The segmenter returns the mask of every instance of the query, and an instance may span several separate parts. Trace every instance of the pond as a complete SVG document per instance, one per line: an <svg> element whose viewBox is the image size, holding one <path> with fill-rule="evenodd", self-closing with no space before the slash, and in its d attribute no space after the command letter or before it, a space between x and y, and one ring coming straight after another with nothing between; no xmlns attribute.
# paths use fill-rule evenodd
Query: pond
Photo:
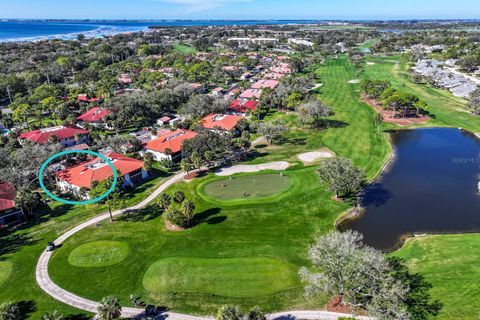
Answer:
<svg viewBox="0 0 480 320"><path fill-rule="evenodd" d="M403 130L392 133L392 139L395 149L395 158L384 173L374 182L365 189L361 195L361 204L365 210L358 218L343 222L339 228L356 230L363 234L365 243L383 250L392 250L399 247L406 236L419 235L426 233L445 233L476 232L480 231L480 195L478 191L480 176L480 140L470 133L457 129L435 128L431 129Z"/></svg>

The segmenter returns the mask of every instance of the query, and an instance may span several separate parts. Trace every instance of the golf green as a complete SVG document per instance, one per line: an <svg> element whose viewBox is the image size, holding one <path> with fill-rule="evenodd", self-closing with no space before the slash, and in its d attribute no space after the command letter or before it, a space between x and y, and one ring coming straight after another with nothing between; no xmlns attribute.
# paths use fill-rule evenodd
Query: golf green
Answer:
<svg viewBox="0 0 480 320"><path fill-rule="evenodd" d="M12 270L12 265L10 261L0 261L0 286L2 286L2 285L8 278L9 277Z"/></svg>
<svg viewBox="0 0 480 320"><path fill-rule="evenodd" d="M95 241L80 245L71 252L68 258L68 261L71 265L79 267L102 267L114 265L122 261L129 253L129 247L127 243L116 241Z"/></svg>
<svg viewBox="0 0 480 320"><path fill-rule="evenodd" d="M244 175L212 181L204 186L204 191L206 195L212 198L220 200L251 199L265 198L282 192L288 189L292 183L291 179L286 175L278 173L270 173L266 174Z"/></svg>
<svg viewBox="0 0 480 320"><path fill-rule="evenodd" d="M230 258L220 259L198 258L180 257L182 258L167 258L156 261L147 269L143 279L143 286L149 293L172 293L199 292L234 298L251 298L271 294L294 287L299 286L298 273L298 267L281 261L277 259L261 257Z"/></svg>

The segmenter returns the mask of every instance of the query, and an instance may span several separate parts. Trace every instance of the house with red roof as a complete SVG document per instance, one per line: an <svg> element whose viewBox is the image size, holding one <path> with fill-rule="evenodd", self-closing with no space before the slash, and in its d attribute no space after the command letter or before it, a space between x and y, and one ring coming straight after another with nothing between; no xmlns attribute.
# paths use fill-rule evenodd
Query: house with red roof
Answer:
<svg viewBox="0 0 480 320"><path fill-rule="evenodd" d="M258 99L260 98L262 93L262 89L248 89L241 93L239 97L243 99Z"/></svg>
<svg viewBox="0 0 480 320"><path fill-rule="evenodd" d="M63 170L56 172L56 181L59 188L65 192L71 192L76 195L81 195L80 188L91 189L94 181L100 182L113 176L113 170L106 161L98 157L89 160L85 162ZM122 187L133 187L144 179L148 177L148 173L144 168L144 162L140 160L116 153L112 152L104 154L112 163L118 172L123 176L124 180Z"/></svg>
<svg viewBox="0 0 480 320"><path fill-rule="evenodd" d="M248 112L252 112L253 111L257 108L258 102L259 101L253 100L244 100L236 99L238 100L233 100L228 108L230 112L231 112L236 115L245 116Z"/></svg>
<svg viewBox="0 0 480 320"><path fill-rule="evenodd" d="M23 216L23 212L21 208L17 208L14 201L16 197L16 189L11 184L7 183L0 183L0 225L8 225L13 224L21 220L22 216Z"/></svg>
<svg viewBox="0 0 480 320"><path fill-rule="evenodd" d="M279 82L275 80L269 79L261 79L263 80L259 80L250 87L253 89L263 89L268 88L273 90L274 89L279 85Z"/></svg>
<svg viewBox="0 0 480 320"><path fill-rule="evenodd" d="M89 131L76 126L63 125L47 128L45 128L23 133L19 135L19 140L21 144L25 140L31 141L35 143L42 144L48 143L50 136L56 136L60 144L66 148L74 146L79 144L88 143L90 139Z"/></svg>
<svg viewBox="0 0 480 320"><path fill-rule="evenodd" d="M292 69L290 65L286 63L282 63L278 65L271 68L271 71L275 73L287 74L291 74L292 73Z"/></svg>
<svg viewBox="0 0 480 320"><path fill-rule="evenodd" d="M218 97L222 96L225 91L224 88L220 87L217 87L212 90L212 95L216 97Z"/></svg>
<svg viewBox="0 0 480 320"><path fill-rule="evenodd" d="M106 127L106 123L105 121L107 117L110 113L110 111L104 108L100 107L95 107L90 109L78 117L76 118L79 122L79 126L83 127L86 123L87 124L93 125L99 127Z"/></svg>
<svg viewBox="0 0 480 320"><path fill-rule="evenodd" d="M103 99L102 98L98 98L92 97L90 98L86 95L88 94L81 94L77 95L77 101L88 103L99 102Z"/></svg>
<svg viewBox="0 0 480 320"><path fill-rule="evenodd" d="M190 139L195 138L198 134L197 132L181 129L179 129L174 131L166 130L155 139L150 141L144 145L144 152L151 153L156 161L160 161L164 159L173 160L181 159L182 155L182 145L184 141Z"/></svg>
<svg viewBox="0 0 480 320"><path fill-rule="evenodd" d="M121 74L119 78L118 79L119 82L123 84L131 84L133 81L129 75L130 74Z"/></svg>
<svg viewBox="0 0 480 320"><path fill-rule="evenodd" d="M237 115L221 114L211 114L202 119L201 126L207 129L218 132L227 132L233 130L237 125L240 120L245 118L242 116Z"/></svg>
<svg viewBox="0 0 480 320"><path fill-rule="evenodd" d="M272 72L270 73L268 73L264 75L264 76L265 79L269 79L278 80L284 77L285 75L286 74Z"/></svg>

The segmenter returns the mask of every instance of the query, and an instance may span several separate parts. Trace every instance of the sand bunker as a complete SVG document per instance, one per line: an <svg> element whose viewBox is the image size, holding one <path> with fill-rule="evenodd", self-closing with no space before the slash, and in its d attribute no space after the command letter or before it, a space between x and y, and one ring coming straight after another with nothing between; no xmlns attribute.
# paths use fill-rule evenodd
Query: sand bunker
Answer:
<svg viewBox="0 0 480 320"><path fill-rule="evenodd" d="M231 167L223 168L219 169L215 174L218 176L228 176L236 173L251 172L256 172L266 170L284 170L288 168L290 164L284 161L280 161L278 162L273 162L261 164L251 165L236 165Z"/></svg>
<svg viewBox="0 0 480 320"><path fill-rule="evenodd" d="M304 153L300 154L297 156L302 162L307 163L313 162L323 158L329 158L334 157L334 153L328 150L319 150L321 151L316 151Z"/></svg>

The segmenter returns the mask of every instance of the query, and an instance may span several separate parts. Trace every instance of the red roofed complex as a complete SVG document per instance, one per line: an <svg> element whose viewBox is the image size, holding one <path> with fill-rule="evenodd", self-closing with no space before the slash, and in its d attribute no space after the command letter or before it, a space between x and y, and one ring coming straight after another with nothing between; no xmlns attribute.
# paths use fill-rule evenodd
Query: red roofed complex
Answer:
<svg viewBox="0 0 480 320"><path fill-rule="evenodd" d="M149 142L145 146L145 152L151 153L156 161L160 161L164 159L173 160L181 156L182 149L182 143L186 140L194 138L199 134L195 132L187 130L180 129L175 131L169 131L164 134L159 136L155 139Z"/></svg>
<svg viewBox="0 0 480 320"><path fill-rule="evenodd" d="M275 80L269 80L263 79L258 81L254 84L252 86L253 89L262 89L267 88L274 89L278 86L279 82Z"/></svg>
<svg viewBox="0 0 480 320"><path fill-rule="evenodd" d="M244 116L248 111L252 111L256 109L258 102L254 100L246 100L245 102L241 102L243 101L238 99L237 100L233 100L231 104L228 108L232 112L236 114Z"/></svg>
<svg viewBox="0 0 480 320"><path fill-rule="evenodd" d="M282 63L277 66L271 68L271 71L275 73L287 74L291 74L292 73L292 69L289 64L285 63Z"/></svg>
<svg viewBox="0 0 480 320"><path fill-rule="evenodd" d="M25 140L29 140L36 143L41 144L46 144L49 140L50 136L56 136L59 143L63 145L65 148L88 142L89 140L89 132L81 128L74 126L68 126L59 126L34 130L29 132L23 133L19 136L20 141ZM79 134L79 138L78 140L74 137Z"/></svg>
<svg viewBox="0 0 480 320"><path fill-rule="evenodd" d="M239 121L244 118L243 116L235 115L215 114L211 114L202 119L202 127L209 129L225 131L229 131L235 128Z"/></svg>
<svg viewBox="0 0 480 320"><path fill-rule="evenodd" d="M17 222L21 219L22 215L22 210L16 207L14 201L16 197L16 189L11 185L7 183L0 183L0 225L6 225L11 224Z"/></svg>
<svg viewBox="0 0 480 320"><path fill-rule="evenodd" d="M78 117L77 116L77 120L83 122L93 124L99 124L103 123L105 119L110 113L107 109L99 107L94 107L89 110Z"/></svg>
<svg viewBox="0 0 480 320"><path fill-rule="evenodd" d="M258 99L261 97L262 91L261 89L247 89L242 93L240 94L240 98L247 99L251 99L253 98Z"/></svg>
<svg viewBox="0 0 480 320"><path fill-rule="evenodd" d="M95 181L100 182L114 175L112 169L102 158L96 158L70 168L65 169L56 173L57 183L60 189L66 192L69 191L77 195L80 195L80 188L85 188L90 189L94 180ZM128 186L133 187L135 183L140 181L148 176L147 172L143 168L144 164L143 161L128 157L117 153L112 152L104 155L106 157L111 161L116 169L124 178L123 187Z"/></svg>

